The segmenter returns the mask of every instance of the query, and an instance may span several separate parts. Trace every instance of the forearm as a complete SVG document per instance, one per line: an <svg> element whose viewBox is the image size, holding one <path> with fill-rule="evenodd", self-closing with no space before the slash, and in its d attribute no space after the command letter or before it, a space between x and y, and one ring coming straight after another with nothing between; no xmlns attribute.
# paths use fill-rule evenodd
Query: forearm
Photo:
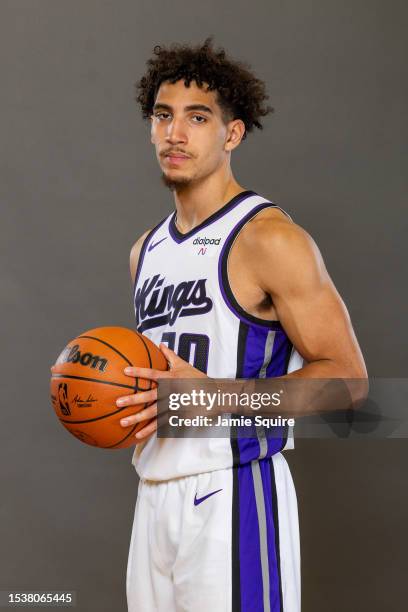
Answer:
<svg viewBox="0 0 408 612"><path fill-rule="evenodd" d="M350 404L349 408L358 408L366 398L368 393L368 384L367 373L363 359L356 359L353 363L345 364L341 364L329 359L322 359L307 364L302 368L280 378L283 380L306 380L311 379L321 381L322 387L327 386L324 379L330 379L337 382L338 388L345 386L344 401L346 403L346 395L349 394L347 400Z"/></svg>
<svg viewBox="0 0 408 612"><path fill-rule="evenodd" d="M213 379L210 385L213 391L217 388L220 393L236 393L239 397L245 396L255 397L261 394L279 396L281 400L278 406L264 406L256 412L271 416L276 415L293 418L304 416L358 408L367 397L368 389L367 375L364 369L359 371L355 368L341 366L330 360L320 360L308 364L296 371L279 377L256 379L243 379L237 380ZM225 405L218 405L214 407L218 415L228 412L250 416L254 414L254 409L237 402L234 406L226 408Z"/></svg>

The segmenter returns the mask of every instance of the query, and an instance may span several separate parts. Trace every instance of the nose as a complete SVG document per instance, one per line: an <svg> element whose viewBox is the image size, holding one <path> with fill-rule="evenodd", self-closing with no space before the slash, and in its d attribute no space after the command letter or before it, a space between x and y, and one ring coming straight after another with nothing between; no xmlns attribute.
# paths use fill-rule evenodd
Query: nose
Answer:
<svg viewBox="0 0 408 612"><path fill-rule="evenodd" d="M178 119L174 117L168 124L166 136L166 140L169 144L186 143L187 137L183 120L180 118Z"/></svg>

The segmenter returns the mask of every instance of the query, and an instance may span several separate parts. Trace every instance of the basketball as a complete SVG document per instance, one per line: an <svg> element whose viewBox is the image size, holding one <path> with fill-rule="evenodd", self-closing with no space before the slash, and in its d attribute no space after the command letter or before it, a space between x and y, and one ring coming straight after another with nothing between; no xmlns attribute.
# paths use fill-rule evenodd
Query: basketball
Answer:
<svg viewBox="0 0 408 612"><path fill-rule="evenodd" d="M117 408L116 401L119 397L151 389L158 385L153 381L139 378L133 378L124 374L124 368L134 366L166 370L168 366L165 358L157 346L146 337L139 333L123 327L100 327L84 332L68 343L59 356L53 369L50 388L53 408L62 425L73 435L86 444L103 448L115 449L128 447L136 443L135 433L147 425L148 421L141 422L131 427L123 428L120 424L120 419L143 409L147 404Z"/></svg>

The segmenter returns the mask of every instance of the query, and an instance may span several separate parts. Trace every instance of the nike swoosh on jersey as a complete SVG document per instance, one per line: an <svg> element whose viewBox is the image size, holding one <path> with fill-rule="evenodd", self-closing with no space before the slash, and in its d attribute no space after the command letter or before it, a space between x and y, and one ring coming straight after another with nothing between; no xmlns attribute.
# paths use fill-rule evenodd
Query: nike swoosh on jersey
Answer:
<svg viewBox="0 0 408 612"><path fill-rule="evenodd" d="M152 250L167 238L168 237L165 237L163 238L157 242L150 245L149 244L148 251L150 252Z"/></svg>
<svg viewBox="0 0 408 612"><path fill-rule="evenodd" d="M223 489L219 489L219 490L214 491L202 497L197 499L197 495L195 493L194 504L196 506L200 504L208 498L222 490Z"/></svg>

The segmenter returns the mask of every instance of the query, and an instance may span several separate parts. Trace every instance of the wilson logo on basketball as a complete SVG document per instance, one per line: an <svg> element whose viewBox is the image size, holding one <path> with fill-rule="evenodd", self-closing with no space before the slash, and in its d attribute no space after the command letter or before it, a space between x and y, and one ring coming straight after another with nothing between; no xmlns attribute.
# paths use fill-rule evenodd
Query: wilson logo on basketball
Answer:
<svg viewBox="0 0 408 612"><path fill-rule="evenodd" d="M137 290L135 300L135 311L138 330L141 334L144 330L168 324L172 326L176 321L178 317L192 316L207 313L212 309L213 305L211 298L207 296L205 283L207 279L201 279L181 282L177 285L172 284L164 285L165 278L160 278L160 274L145 280L142 287Z"/></svg>
<svg viewBox="0 0 408 612"><path fill-rule="evenodd" d="M81 353L79 349L79 345L75 345L71 347L69 346L66 347L59 357L56 363L78 363L84 366L88 366L93 369L97 369L102 372L106 371L108 360L98 355L94 355L89 352Z"/></svg>

